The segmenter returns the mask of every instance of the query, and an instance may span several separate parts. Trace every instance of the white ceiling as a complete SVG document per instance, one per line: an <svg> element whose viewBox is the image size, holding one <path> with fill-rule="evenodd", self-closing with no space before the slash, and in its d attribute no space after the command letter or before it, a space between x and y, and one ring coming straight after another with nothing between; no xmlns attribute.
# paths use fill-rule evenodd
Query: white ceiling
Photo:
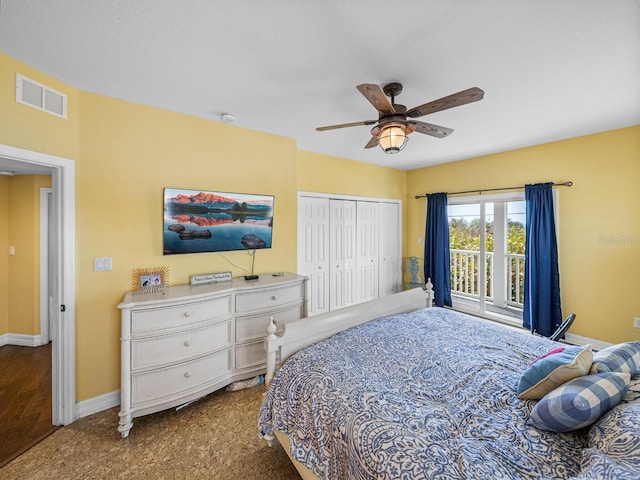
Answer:
<svg viewBox="0 0 640 480"><path fill-rule="evenodd" d="M640 0L318 0L120 0L98 1L74 0L0 0L0 50L79 89L218 121L222 113L229 112L237 116L236 125L293 138L300 149L407 170L505 150L640 124ZM354 88L361 83L385 84L391 81L403 82L404 92L395 100L410 108L477 85L485 91L484 100L426 116L419 119L455 129L452 135L441 140L414 132L402 153L387 156L378 148L364 150L370 127L361 126L318 133L314 127L378 118L373 106Z"/></svg>

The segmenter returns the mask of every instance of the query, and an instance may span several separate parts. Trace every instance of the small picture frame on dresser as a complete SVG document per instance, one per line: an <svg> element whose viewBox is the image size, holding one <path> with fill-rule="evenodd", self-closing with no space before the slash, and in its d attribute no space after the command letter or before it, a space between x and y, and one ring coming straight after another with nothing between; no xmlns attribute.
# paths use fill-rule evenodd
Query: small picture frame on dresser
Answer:
<svg viewBox="0 0 640 480"><path fill-rule="evenodd" d="M151 293L159 291L168 285L168 275L169 271L167 266L163 266L159 267L143 268L133 270L132 281L132 290L136 293Z"/></svg>

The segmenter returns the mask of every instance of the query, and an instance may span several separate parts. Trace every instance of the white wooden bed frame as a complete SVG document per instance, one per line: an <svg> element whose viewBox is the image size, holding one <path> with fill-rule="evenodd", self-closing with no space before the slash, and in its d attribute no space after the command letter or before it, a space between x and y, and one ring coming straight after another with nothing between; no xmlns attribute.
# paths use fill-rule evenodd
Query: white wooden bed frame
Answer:
<svg viewBox="0 0 640 480"><path fill-rule="evenodd" d="M267 352L267 369L264 384L269 385L275 374L278 364L278 357L281 364L294 353L304 347L310 345L346 329L380 318L401 313L405 313L433 306L434 293L430 278L424 289L416 288L323 314L294 321L282 326L282 332L278 333L278 327L272 316L267 328L267 335L265 339L265 348ZM304 480L317 478L309 469L290 456L288 436L281 432L277 431L272 435L263 436L269 446L273 445L275 438L277 438Z"/></svg>

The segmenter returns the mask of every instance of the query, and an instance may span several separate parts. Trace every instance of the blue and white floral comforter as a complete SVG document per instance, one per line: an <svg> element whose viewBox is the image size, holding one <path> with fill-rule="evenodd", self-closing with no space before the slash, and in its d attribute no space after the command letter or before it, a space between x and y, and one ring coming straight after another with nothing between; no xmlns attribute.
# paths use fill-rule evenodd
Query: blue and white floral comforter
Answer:
<svg viewBox="0 0 640 480"><path fill-rule="evenodd" d="M586 431L563 434L540 431L526 423L535 402L516 398L518 378L530 363L554 345L546 339L513 330L446 309L432 308L380 319L343 332L297 352L278 371L267 392L259 414L260 434L270 434L276 429L289 435L291 454L322 479L514 479L567 478L580 472L581 451L586 443Z"/></svg>

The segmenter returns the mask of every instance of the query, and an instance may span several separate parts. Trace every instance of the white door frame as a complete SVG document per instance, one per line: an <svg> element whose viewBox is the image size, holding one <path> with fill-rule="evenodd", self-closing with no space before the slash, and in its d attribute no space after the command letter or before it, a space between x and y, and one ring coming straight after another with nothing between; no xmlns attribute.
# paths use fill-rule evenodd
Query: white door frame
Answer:
<svg viewBox="0 0 640 480"><path fill-rule="evenodd" d="M56 281L51 285L55 304L59 305L55 318L51 318L52 358L52 422L56 425L67 425L77 419L75 392L75 165L72 160L0 144L0 156L17 161L45 166L52 168L52 201L53 219L51 228L56 257L52 272Z"/></svg>
<svg viewBox="0 0 640 480"><path fill-rule="evenodd" d="M39 344L44 345L48 344L51 338L50 325L50 319L54 318L55 314L53 310L52 299L50 293L50 273L49 263L50 233L50 224L52 204L51 198L53 189L49 188L40 188L40 339ZM54 248L55 243L51 242Z"/></svg>

